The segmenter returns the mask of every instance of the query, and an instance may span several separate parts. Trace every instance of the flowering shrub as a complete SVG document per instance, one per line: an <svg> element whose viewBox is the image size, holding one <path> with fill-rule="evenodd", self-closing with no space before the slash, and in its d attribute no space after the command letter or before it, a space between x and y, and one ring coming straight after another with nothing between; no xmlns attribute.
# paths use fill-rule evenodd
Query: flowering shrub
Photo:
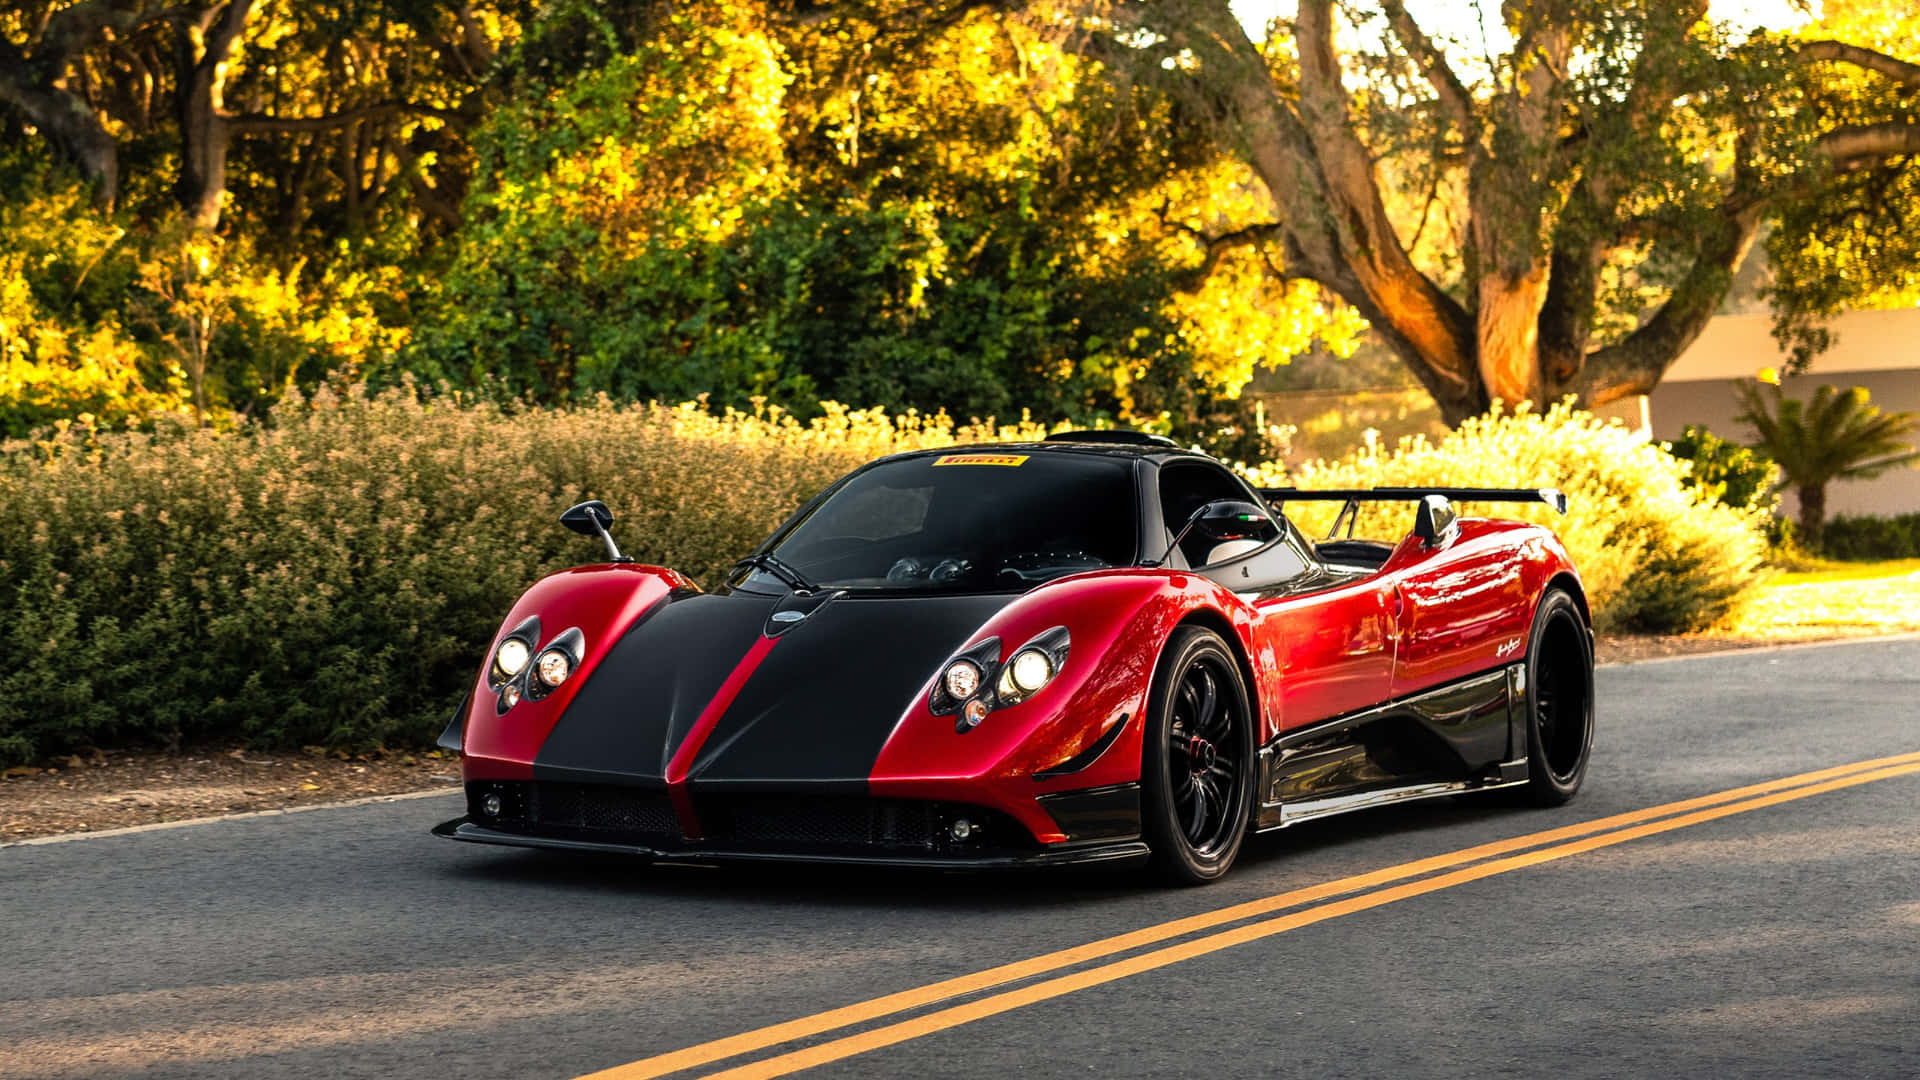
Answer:
<svg viewBox="0 0 1920 1080"><path fill-rule="evenodd" d="M631 405L511 412L397 391L288 398L269 424L226 433L165 421L150 435L65 427L39 443L9 442L0 453L0 624L8 627L10 662L0 674L0 761L30 760L85 744L239 737L276 745L416 743L438 734L511 599L544 572L598 558L597 546L557 525L559 513L577 500L602 497L615 512L618 541L641 562L672 565L710 584L803 501L856 464L895 450L1045 434L1036 424L997 428L834 407L805 425L775 410L714 415L696 406Z"/></svg>
<svg viewBox="0 0 1920 1080"><path fill-rule="evenodd" d="M150 434L62 426L41 441L0 443L0 619L12 648L0 678L0 761L30 760L90 744L241 738L272 745L417 743L432 738L453 707L511 599L544 572L598 558L598 546L558 526L557 515L577 500L602 497L615 513L618 542L641 562L675 566L710 585L803 501L857 464L896 450L1043 436L1041 425L957 425L946 417L826 406L824 416L804 424L775 409L715 414L699 406L593 404L573 410L520 410L418 395L404 386L374 396L362 389L283 400L268 423L224 432L166 419ZM1584 415L1558 410L1471 421L1438 444L1411 439L1392 454L1369 451L1280 474L1272 466L1249 469L1258 482L1315 485L1436 483L1563 487L1573 504L1565 520L1542 507L1501 506L1494 512L1548 522L1561 533L1584 575L1600 624L1628 629L1684 629L1713 621L1751 579L1762 548L1753 515L1720 505L1686 485L1686 464ZM1401 536L1411 524L1406 507L1371 508L1361 531ZM1324 530L1333 508L1295 505L1305 528Z"/></svg>
<svg viewBox="0 0 1920 1080"><path fill-rule="evenodd" d="M1247 470L1257 484L1323 487L1438 485L1560 488L1570 499L1565 518L1541 504L1465 505L1463 513L1523 519L1548 525L1560 535L1583 578L1597 626L1604 629L1675 633L1704 628L1726 613L1755 578L1764 553L1763 510L1732 508L1691 482L1688 465L1619 427L1558 404L1542 414L1492 415L1470 419L1437 443L1414 436L1388 454L1371 447L1335 460L1310 462L1288 473L1273 465ZM1412 507L1381 504L1364 510L1355 535L1397 538L1411 530ZM1297 503L1288 510L1311 537L1323 534L1339 506Z"/></svg>

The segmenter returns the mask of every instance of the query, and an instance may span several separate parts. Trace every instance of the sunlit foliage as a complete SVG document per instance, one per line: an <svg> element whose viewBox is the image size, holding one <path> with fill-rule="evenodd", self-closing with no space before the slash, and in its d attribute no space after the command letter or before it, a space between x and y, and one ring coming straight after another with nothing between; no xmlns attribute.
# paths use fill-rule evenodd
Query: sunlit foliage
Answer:
<svg viewBox="0 0 1920 1080"><path fill-rule="evenodd" d="M1838 173L1822 186L1785 201L1765 246L1775 275L1768 290L1776 312L1775 333L1800 370L1833 341L1824 321L1847 309L1920 306L1920 167L1912 155ZM1920 8L1874 0L1824 0L1820 18L1801 33L1805 39L1836 38L1897 55L1911 56L1920 40ZM1865 74L1840 69L1820 73L1810 108L1827 125L1868 125L1920 106L1920 91Z"/></svg>
<svg viewBox="0 0 1920 1080"><path fill-rule="evenodd" d="M1580 572L1600 629L1648 632L1701 630L1727 614L1755 581L1766 547L1762 531L1765 509L1727 506L1694 481L1689 465L1621 427L1559 403L1542 413L1494 414L1471 419L1437 442L1414 435L1391 449L1370 446L1341 458L1309 462L1288 472L1273 465L1251 471L1256 483L1310 487L1352 487L1465 484L1525 488L1553 485L1568 495L1570 511L1564 518L1543 505L1465 505L1462 512L1535 521L1555 529ZM1412 508L1382 503L1362 510L1356 534L1397 540L1411 530ZM1288 510L1311 536L1323 535L1339 506L1296 504Z"/></svg>
<svg viewBox="0 0 1920 1080"><path fill-rule="evenodd" d="M236 415L259 414L291 385L314 385L331 373L347 378L392 366L409 333L378 315L399 278L398 268L316 269L308 258L264 255L245 234L226 236L194 230L172 215L144 225L133 213L98 215L85 210L87 191L66 179L17 168L10 175L26 198L0 204L0 434L18 436L56 420L137 425L183 411L220 424Z"/></svg>
<svg viewBox="0 0 1920 1080"><path fill-rule="evenodd" d="M1178 137L1168 102L1115 87L1020 21L985 10L904 41L861 19L805 25L768 19L757 5L703 4L677 10L630 43L613 23L584 5L549 12L510 60L515 94L476 134L480 177L423 352L427 373L556 401L603 391L624 397L708 395L718 403L765 395L805 411L821 396L898 407L946 407L971 416L1031 406L1058 416L1122 418L1192 431L1207 396L1232 396L1259 364L1279 364L1323 335L1344 346L1360 325L1334 318L1309 284L1277 285L1257 258L1244 254L1198 275L1200 227L1248 208L1256 197L1244 170L1219 164L1201 143ZM610 54L583 69L553 64L556 38Z"/></svg>
<svg viewBox="0 0 1920 1080"><path fill-rule="evenodd" d="M19 59L25 80L0 87L0 126L10 137L0 210L39 225L0 240L13 276L37 296L85 284L84 304L54 298L8 309L13 346L3 400L9 431L84 412L135 423L182 406L219 425L338 370L385 385L405 370L498 399L693 398L737 406L759 396L809 414L826 398L985 416L1031 407L1049 416L1130 421L1252 453L1261 446L1234 397L1252 374L1320 342L1344 354L1363 326L1304 280L1287 281L1263 246L1215 241L1222 225L1259 212L1263 195L1247 167L1217 153L1183 103L1148 85L1120 81L1062 40L1068 7L869 0L814 9L727 0L421 4L252 1L176 9L159 0L54 0L43 19L0 13L0 62Z"/></svg>

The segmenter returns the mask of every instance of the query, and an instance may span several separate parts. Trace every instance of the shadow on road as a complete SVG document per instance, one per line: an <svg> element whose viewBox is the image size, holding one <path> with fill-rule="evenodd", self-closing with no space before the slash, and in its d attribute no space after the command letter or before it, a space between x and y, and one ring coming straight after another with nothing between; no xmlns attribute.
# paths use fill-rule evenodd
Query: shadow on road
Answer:
<svg viewBox="0 0 1920 1080"><path fill-rule="evenodd" d="M445 867L446 874L479 884L745 903L802 903L862 908L946 910L960 908L1047 908L1108 899L1164 888L1145 867L964 872L792 864L658 865L623 856L475 847ZM1274 833L1249 838L1228 881L1244 881L1266 870L1373 838L1413 834L1502 818L1513 819L1512 832L1529 831L1532 818L1523 811L1448 798L1424 804L1381 808L1331 820L1305 823Z"/></svg>

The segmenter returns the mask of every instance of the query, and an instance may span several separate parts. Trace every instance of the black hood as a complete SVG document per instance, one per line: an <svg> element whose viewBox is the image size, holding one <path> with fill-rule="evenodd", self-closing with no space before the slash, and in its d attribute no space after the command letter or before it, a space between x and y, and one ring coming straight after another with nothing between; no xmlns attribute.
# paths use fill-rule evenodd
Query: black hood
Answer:
<svg viewBox="0 0 1920 1080"><path fill-rule="evenodd" d="M668 761L737 666L770 627L779 635L705 738L687 776L695 787L861 789L900 716L939 666L990 617L1016 598L1011 594L879 597L843 595L812 603L738 592L678 598L650 614L627 633L592 672L534 759L536 779L663 785ZM797 623L769 622L776 609L810 609Z"/></svg>

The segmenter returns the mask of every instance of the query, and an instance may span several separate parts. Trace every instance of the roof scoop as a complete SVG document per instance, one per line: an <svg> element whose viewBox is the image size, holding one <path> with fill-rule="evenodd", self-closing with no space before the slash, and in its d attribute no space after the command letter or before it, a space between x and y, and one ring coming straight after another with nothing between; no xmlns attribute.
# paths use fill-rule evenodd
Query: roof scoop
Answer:
<svg viewBox="0 0 1920 1080"><path fill-rule="evenodd" d="M569 508L560 518L560 523L572 531L589 536L597 536L604 543L609 563L632 563L633 558L622 555L608 530L614 520L612 513L601 500L589 500Z"/></svg>
<svg viewBox="0 0 1920 1080"><path fill-rule="evenodd" d="M1091 429L1058 432L1045 436L1043 441L1122 445L1151 446L1178 448L1178 444L1172 439L1164 436L1124 429Z"/></svg>

